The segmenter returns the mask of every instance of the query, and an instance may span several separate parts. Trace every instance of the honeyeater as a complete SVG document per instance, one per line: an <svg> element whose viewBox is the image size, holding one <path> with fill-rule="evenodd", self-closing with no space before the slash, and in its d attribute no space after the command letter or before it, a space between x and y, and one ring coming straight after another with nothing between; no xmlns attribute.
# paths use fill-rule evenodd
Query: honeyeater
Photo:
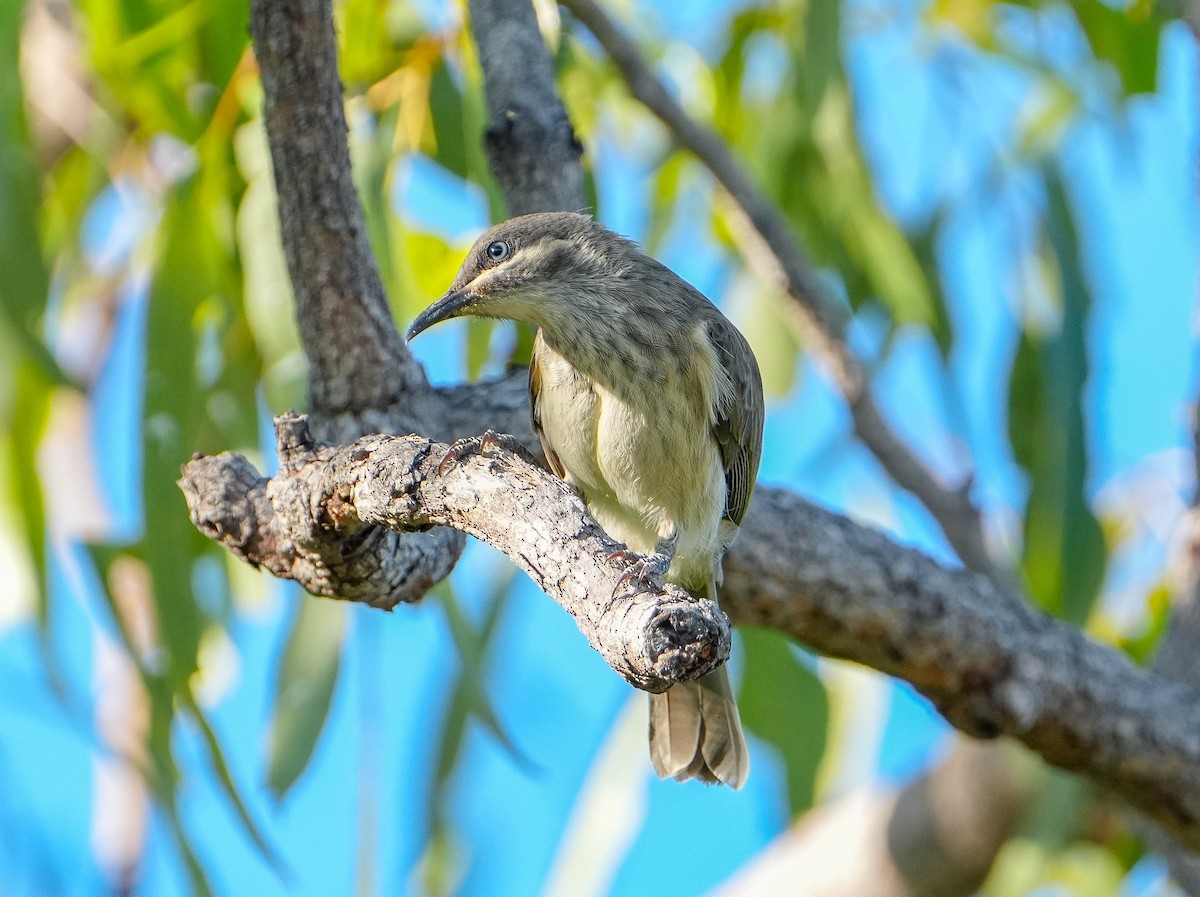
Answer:
<svg viewBox="0 0 1200 897"><path fill-rule="evenodd" d="M407 335L408 340L438 321L463 315L511 319L537 326L530 371L532 421L551 469L581 492L591 513L606 532L646 559L632 562L628 576L644 577L654 572L694 593L706 593L715 600L723 556L747 510L760 458L764 412L760 374L753 353L740 333L709 300L669 269L584 213L539 213L510 219L488 230L476 242L447 293L417 317ZM650 698L650 752L658 775L742 786L748 773L748 752L725 666Z"/></svg>

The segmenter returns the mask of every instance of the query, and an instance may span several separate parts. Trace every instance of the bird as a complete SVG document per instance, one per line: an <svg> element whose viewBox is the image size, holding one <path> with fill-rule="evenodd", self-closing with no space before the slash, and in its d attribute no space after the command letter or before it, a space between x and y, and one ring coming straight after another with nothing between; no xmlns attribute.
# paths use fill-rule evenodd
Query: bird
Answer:
<svg viewBox="0 0 1200 897"><path fill-rule="evenodd" d="M417 316L406 335L406 342L437 322L464 315L515 320L536 326L529 378L532 423L551 471L579 490L592 516L609 535L627 546L630 564L621 581L658 576L716 601L723 555L736 534L750 502L761 454L764 412L761 378L755 356L745 338L709 299L666 266L640 251L636 243L611 231L586 213L544 212L515 217L489 228L473 245L445 295ZM742 787L749 772L748 749L725 665L712 672L650 696L650 758L658 776Z"/></svg>

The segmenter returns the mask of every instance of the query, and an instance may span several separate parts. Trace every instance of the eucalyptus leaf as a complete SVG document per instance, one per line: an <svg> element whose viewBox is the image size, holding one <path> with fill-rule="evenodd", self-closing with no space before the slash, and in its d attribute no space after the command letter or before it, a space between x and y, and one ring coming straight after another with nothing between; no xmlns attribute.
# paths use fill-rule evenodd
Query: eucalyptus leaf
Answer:
<svg viewBox="0 0 1200 897"><path fill-rule="evenodd" d="M1026 510L1022 567L1034 598L1044 609L1079 625L1085 621L1103 580L1108 555L1102 528L1087 498L1089 457L1083 407L1088 376L1087 332L1092 300L1082 267L1079 236L1060 174L1050 169L1046 175L1048 195L1044 249L1050 263L1043 267L1056 279L1051 284L1061 304L1058 326L1046 332L1026 327L1010 375L1009 405L1010 437L1016 458L1030 475L1030 492Z"/></svg>
<svg viewBox="0 0 1200 897"><path fill-rule="evenodd" d="M800 661L793 646L781 634L768 630L742 627L737 631L745 659L742 685L738 700L743 723L750 732L772 745L780 753L786 773L789 808L794 817L814 805L817 774L825 753L829 711L829 703L825 688L815 673Z"/></svg>
<svg viewBox="0 0 1200 897"><path fill-rule="evenodd" d="M281 800L308 767L320 735L326 724L339 674L346 636L347 622L346 608L341 602L301 596L283 649L277 683L269 738L267 784L275 798Z"/></svg>
<svg viewBox="0 0 1200 897"><path fill-rule="evenodd" d="M193 719L197 723L219 786L231 804L246 833L262 855L279 875L286 876L286 869L275 848L270 844L262 833L261 826L253 819L234 779L223 749L206 713L192 693L188 692L183 696Z"/></svg>
<svg viewBox="0 0 1200 897"><path fill-rule="evenodd" d="M1165 18L1152 3L1136 2L1119 6L1100 0L1077 0L1072 5L1079 22L1096 57L1111 64L1118 74L1123 92L1127 95L1153 92L1157 85L1159 42Z"/></svg>

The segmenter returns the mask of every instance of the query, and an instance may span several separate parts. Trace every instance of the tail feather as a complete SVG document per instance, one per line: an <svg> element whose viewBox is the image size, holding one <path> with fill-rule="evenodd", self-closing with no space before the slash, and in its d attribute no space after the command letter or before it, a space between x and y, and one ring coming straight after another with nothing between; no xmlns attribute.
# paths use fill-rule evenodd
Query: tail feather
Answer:
<svg viewBox="0 0 1200 897"><path fill-rule="evenodd" d="M724 783L738 790L745 781L749 770L749 758L736 703L730 685L726 668L722 666L704 677L674 686L665 693L650 695L650 754L655 771L661 778L672 777L680 781L695 778L708 783Z"/></svg>

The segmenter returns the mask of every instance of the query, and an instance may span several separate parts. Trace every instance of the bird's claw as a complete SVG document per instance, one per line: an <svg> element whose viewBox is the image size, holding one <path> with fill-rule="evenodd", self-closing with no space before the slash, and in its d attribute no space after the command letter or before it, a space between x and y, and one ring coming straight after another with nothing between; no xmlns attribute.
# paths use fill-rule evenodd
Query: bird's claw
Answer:
<svg viewBox="0 0 1200 897"><path fill-rule="evenodd" d="M669 567L670 560L667 556L660 554L643 555L625 548L612 553L608 557L609 562L627 562L628 564L615 585L613 592L614 597L628 585L633 584L640 589L655 581L661 582Z"/></svg>
<svg viewBox="0 0 1200 897"><path fill-rule="evenodd" d="M490 448L498 448L505 449L532 463L532 457L526 448L512 434L504 434L488 429L483 434L461 438L453 442L437 466L438 475L444 475L465 458L474 454L486 454Z"/></svg>

